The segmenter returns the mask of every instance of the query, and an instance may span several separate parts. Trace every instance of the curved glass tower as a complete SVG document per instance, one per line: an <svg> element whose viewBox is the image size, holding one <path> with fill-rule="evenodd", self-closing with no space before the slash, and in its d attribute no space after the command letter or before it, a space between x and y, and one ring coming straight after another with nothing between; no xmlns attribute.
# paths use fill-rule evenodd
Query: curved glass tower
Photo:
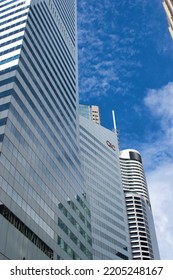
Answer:
<svg viewBox="0 0 173 280"><path fill-rule="evenodd" d="M76 0L1 0L0 5L0 226L1 230L0 249L0 259L92 259L91 241L90 214L88 207L87 195L83 196L85 188L80 159L79 150L78 101L77 74Z"/></svg>
<svg viewBox="0 0 173 280"><path fill-rule="evenodd" d="M127 149L120 152L120 162L122 178L124 192L125 194L127 213L128 218L129 230L131 242L131 246L133 259L139 260L143 260L160 259L159 254L154 224L148 190L144 171L141 156L139 152L131 149Z"/></svg>

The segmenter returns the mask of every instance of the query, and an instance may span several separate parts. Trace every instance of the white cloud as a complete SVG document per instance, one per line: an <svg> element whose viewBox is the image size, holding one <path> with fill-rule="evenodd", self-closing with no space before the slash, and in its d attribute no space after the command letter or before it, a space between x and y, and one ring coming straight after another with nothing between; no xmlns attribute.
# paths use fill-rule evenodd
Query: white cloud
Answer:
<svg viewBox="0 0 173 280"><path fill-rule="evenodd" d="M149 40L152 50L165 55L171 49L170 36L167 30L167 26L166 17L160 0L147 1L149 0L121 1L101 0L97 1L81 0L78 3L78 28L79 50L79 90L81 101L87 101L93 97L112 97L116 94L133 94L133 82L143 69L143 59ZM157 90L153 89L149 90L145 99L145 104L160 125L160 132L152 131L148 137L148 143L140 143L142 155L144 159L153 207L162 258L167 259L173 258L172 239L172 201L173 193L171 188L173 164L173 109L173 83L170 83L166 86ZM136 106L135 110L142 114L141 108ZM165 27L162 20L161 20L163 13L165 17ZM145 52L141 52L141 47ZM138 13L139 17L135 18Z"/></svg>
<svg viewBox="0 0 173 280"><path fill-rule="evenodd" d="M159 116L160 118L168 120L173 117L173 82L170 82L165 86L160 89L150 89L145 99L145 103L151 110L155 116Z"/></svg>
<svg viewBox="0 0 173 280"><path fill-rule="evenodd" d="M135 41L138 41L139 32L135 32L133 24L123 26L121 23L127 16L120 14L120 9L119 4L114 1L107 0L94 2L94 3L82 0L78 2L78 29L79 63L79 88L80 98L83 100L89 99L95 96L105 96L112 95L112 91L116 94L122 93L123 94L128 91L131 83L131 78L141 66L139 59L134 57L140 52L133 45ZM91 85L93 87L85 87L85 84L89 84L91 78L95 77L97 75L96 83Z"/></svg>
<svg viewBox="0 0 173 280"><path fill-rule="evenodd" d="M173 259L173 220L172 216L173 212L173 137L173 83L170 82L165 86L159 89L149 89L144 101L151 113L160 123L161 133L157 133L156 141L147 143L143 143L141 148L144 162L151 200L159 245L162 259Z"/></svg>
<svg viewBox="0 0 173 280"><path fill-rule="evenodd" d="M150 89L144 101L146 106L149 108L154 117L158 118L160 119L162 132L164 133L163 137L166 141L167 145L166 146L169 144L172 148L173 146L173 82L169 83L163 87L157 90L155 89Z"/></svg>
<svg viewBox="0 0 173 280"><path fill-rule="evenodd" d="M173 221L172 217L173 209L173 190L172 186L173 178L173 161L168 163L162 161L159 165L155 167L155 169L147 172L147 178L152 206L157 234L161 257L163 259L173 259Z"/></svg>
<svg viewBox="0 0 173 280"><path fill-rule="evenodd" d="M104 0L95 1L89 0L80 0L78 3L78 24L79 58L79 88L80 98L85 100L98 95L109 96L113 94L125 94L133 91L133 80L139 75L143 68L143 57L147 48L148 42L151 42L151 51L161 54L172 53L170 41L172 41L168 32L166 17L160 0L138 0L130 1L124 0L120 1ZM100 70L103 74L105 64L109 61L111 62L113 75L109 76L109 72L105 72L104 78L96 70L96 66L100 63ZM99 80L97 79L90 93L89 88L83 88L83 79L88 80L88 85L91 77L98 75ZM103 78L109 86L104 87L105 83L100 82ZM162 19L165 18L165 27ZM116 79L111 78L116 77Z"/></svg>

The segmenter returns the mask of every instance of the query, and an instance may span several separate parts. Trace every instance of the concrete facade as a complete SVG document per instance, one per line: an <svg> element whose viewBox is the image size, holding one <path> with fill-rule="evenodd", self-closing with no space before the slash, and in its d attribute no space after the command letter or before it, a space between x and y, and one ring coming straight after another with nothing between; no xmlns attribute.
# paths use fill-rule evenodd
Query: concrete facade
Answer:
<svg viewBox="0 0 173 280"><path fill-rule="evenodd" d="M147 184L143 167L142 159L140 154L137 150L128 149L120 152L120 162L122 178L124 192L125 196L130 236L132 253L133 259L140 260L147 260L158 259L160 258L159 253L153 218Z"/></svg>

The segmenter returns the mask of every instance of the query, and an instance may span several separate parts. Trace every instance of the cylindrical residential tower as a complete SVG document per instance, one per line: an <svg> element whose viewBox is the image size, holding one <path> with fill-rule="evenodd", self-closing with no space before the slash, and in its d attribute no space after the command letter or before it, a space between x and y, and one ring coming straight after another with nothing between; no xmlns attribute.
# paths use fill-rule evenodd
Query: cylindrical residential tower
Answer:
<svg viewBox="0 0 173 280"><path fill-rule="evenodd" d="M138 151L130 149L120 151L120 161L122 177L123 187L125 195L127 212L129 227L130 236L131 242L131 246L133 259L149 260L154 259L160 259L159 253L155 231L151 207L147 185L141 157L140 153Z"/></svg>

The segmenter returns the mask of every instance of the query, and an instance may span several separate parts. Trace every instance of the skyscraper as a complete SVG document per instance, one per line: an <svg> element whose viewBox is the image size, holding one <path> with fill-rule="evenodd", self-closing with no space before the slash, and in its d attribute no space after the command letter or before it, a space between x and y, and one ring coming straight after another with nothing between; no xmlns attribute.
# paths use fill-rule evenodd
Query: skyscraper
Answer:
<svg viewBox="0 0 173 280"><path fill-rule="evenodd" d="M98 106L90 105L92 106L88 105L79 104L79 114L84 117L95 122L96 123L100 125L100 115L99 108Z"/></svg>
<svg viewBox="0 0 173 280"><path fill-rule="evenodd" d="M117 136L116 132L107 129L86 118L81 116L80 119L80 142L83 166L84 166L84 172L86 180L86 188L89 198L91 213L92 242L93 250L93 259L101 260L102 259L115 259L119 260L122 259L126 260L131 259L131 253L127 218L125 202L120 171L119 152Z"/></svg>
<svg viewBox="0 0 173 280"><path fill-rule="evenodd" d="M143 167L141 155L138 151L130 149L120 151L120 161L123 187L125 195L130 236L132 253L133 259L142 259L144 260L159 259L159 253L155 231L150 201L148 191L145 175Z"/></svg>
<svg viewBox="0 0 173 280"><path fill-rule="evenodd" d="M167 16L168 24L169 31L173 39L173 0L162 0L163 2L163 6Z"/></svg>
<svg viewBox="0 0 173 280"><path fill-rule="evenodd" d="M0 247L0 259L92 259L90 212L81 166L79 146L78 103L77 71L76 8L76 0L25 0L2 0L0 4L0 133L0 226L1 230Z"/></svg>
<svg viewBox="0 0 173 280"><path fill-rule="evenodd" d="M91 108L92 116L92 120L96 123L100 125L100 118L99 107L97 106L92 105Z"/></svg>

